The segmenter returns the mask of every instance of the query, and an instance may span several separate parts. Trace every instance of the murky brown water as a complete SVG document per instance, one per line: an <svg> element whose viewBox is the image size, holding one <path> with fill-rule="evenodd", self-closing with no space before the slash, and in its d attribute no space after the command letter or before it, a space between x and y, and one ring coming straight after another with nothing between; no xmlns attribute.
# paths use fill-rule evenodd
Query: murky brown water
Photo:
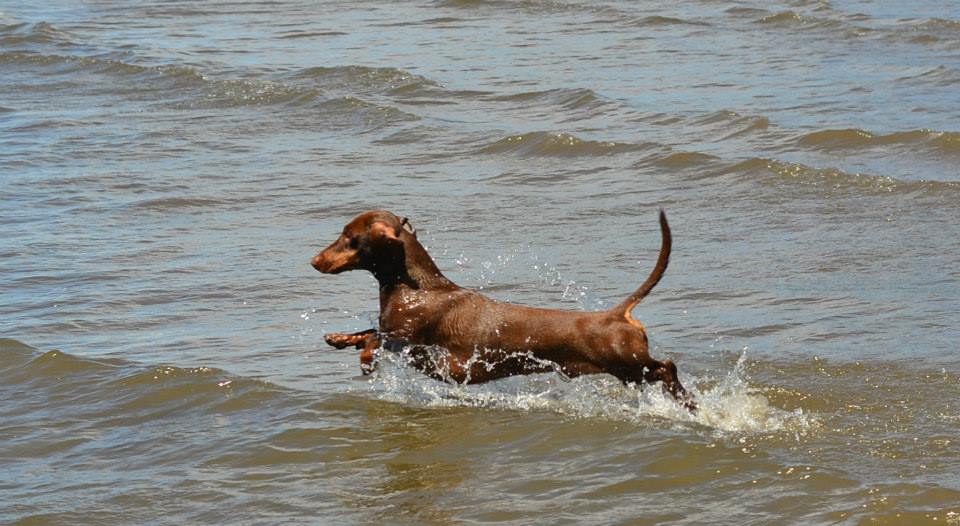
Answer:
<svg viewBox="0 0 960 526"><path fill-rule="evenodd" d="M677 2L526 1L61 3L36 6L0 2L0 339L0 522L18 524L458 524L960 524L960 361L956 355L960 312L960 10L953 2ZM370 328L377 309L375 281L363 274L319 275L307 263L358 211L384 207L409 217L448 277L503 300L588 311L617 303L643 280L657 255L659 207L668 211L675 238L668 275L635 313L650 328L654 355L673 358L702 405L694 417L652 390L634 391L603 375L575 380L544 374L467 387L434 383L386 352L374 378L360 377L356 353L326 348L324 332Z"/></svg>

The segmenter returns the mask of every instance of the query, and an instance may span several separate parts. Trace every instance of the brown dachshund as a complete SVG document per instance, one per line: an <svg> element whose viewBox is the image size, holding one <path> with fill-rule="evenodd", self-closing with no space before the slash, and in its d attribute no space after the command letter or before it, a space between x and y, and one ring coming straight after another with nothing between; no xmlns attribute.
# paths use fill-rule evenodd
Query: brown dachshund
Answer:
<svg viewBox="0 0 960 526"><path fill-rule="evenodd" d="M328 334L325 341L336 348L351 346L362 349L361 368L366 375L372 370L375 351L381 347L392 350L407 349L413 366L433 378L460 383L480 383L512 375L557 371L569 377L587 374L610 373L626 384L661 381L664 390L693 410L697 407L677 378L677 368L671 360L656 361L649 356L647 334L642 324L631 316L631 311L659 282L667 267L671 250L671 233L663 210L659 215L662 243L656 266L643 284L620 304L606 312L580 312L535 308L496 301L472 290L461 288L443 275L420 242L408 220L385 211L367 211L348 223L339 238L312 259L311 265L320 272L334 274L360 268L371 272L380 284L379 328L352 334Z"/></svg>

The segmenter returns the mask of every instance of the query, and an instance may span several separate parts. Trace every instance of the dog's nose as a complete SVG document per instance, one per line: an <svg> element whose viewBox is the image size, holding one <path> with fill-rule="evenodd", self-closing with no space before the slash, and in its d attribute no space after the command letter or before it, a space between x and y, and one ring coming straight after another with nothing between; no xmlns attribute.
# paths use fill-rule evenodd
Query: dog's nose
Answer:
<svg viewBox="0 0 960 526"><path fill-rule="evenodd" d="M315 255L311 260L311 265L317 270L323 272L324 267L323 262L320 255Z"/></svg>

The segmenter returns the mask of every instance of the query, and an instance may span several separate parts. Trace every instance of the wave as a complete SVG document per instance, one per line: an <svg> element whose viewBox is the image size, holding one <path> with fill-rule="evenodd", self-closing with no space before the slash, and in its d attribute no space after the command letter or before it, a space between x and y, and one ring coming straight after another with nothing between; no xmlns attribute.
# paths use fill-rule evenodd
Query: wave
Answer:
<svg viewBox="0 0 960 526"><path fill-rule="evenodd" d="M200 93L192 94L180 107L187 106L194 108L220 108L224 109L236 107L281 105L300 106L305 106L317 99L320 95L319 91L292 86L277 82L261 80L227 80L206 81Z"/></svg>
<svg viewBox="0 0 960 526"><path fill-rule="evenodd" d="M884 146L910 146L945 155L953 156L960 155L960 133L929 130L915 130L885 134L876 134L859 129L830 129L810 133L800 136L797 140L798 144L820 150L833 150L866 149Z"/></svg>
<svg viewBox="0 0 960 526"><path fill-rule="evenodd" d="M162 65L150 66L133 64L109 58L24 52L1 52L0 64L18 64L34 66L45 69L47 73L59 73L63 74L82 72L122 78L124 82L113 87L118 93L145 92L156 92L176 96L191 95L195 105L211 104L219 106L279 104L295 101L310 101L320 93L315 89L306 89L267 80L250 80L214 79L191 67L174 65ZM206 88L202 94L185 90Z"/></svg>
<svg viewBox="0 0 960 526"><path fill-rule="evenodd" d="M956 20L939 18L932 18L917 22L911 27L915 29L919 29L933 31L944 31L954 33L960 30L960 21Z"/></svg>
<svg viewBox="0 0 960 526"><path fill-rule="evenodd" d="M61 379L68 376L80 376L113 370L122 366L119 362L107 360L89 359L80 358L63 352L54 350L42 354L28 361L6 378L9 383L43 383L47 381ZM3 350L7 353L12 350L8 347ZM15 351L23 351L27 349L20 348ZM29 351L35 351L31 347Z"/></svg>
<svg viewBox="0 0 960 526"><path fill-rule="evenodd" d="M563 88L546 90L481 96L481 99L515 106L515 110L536 119L548 118L555 119L560 123L571 123L596 118L605 118L614 114L618 119L634 111L622 103L605 97L590 89L582 88Z"/></svg>
<svg viewBox="0 0 960 526"><path fill-rule="evenodd" d="M795 27L800 27L810 29L816 29L827 28L834 29L843 26L840 21L827 18L817 17L801 14L795 11L785 11L757 18L754 22L758 24L774 26Z"/></svg>
<svg viewBox="0 0 960 526"><path fill-rule="evenodd" d="M553 89L548 90L491 96L489 100L500 102L519 102L528 105L534 104L538 106L544 105L557 106L569 110L592 110L602 106L615 104L611 101L604 99L591 89Z"/></svg>
<svg viewBox="0 0 960 526"><path fill-rule="evenodd" d="M308 81L313 85L329 90L346 91L352 93L377 93L391 95L409 95L428 88L441 88L437 82L401 69L385 67L370 67L354 65L328 67L320 66L303 69L289 74L288 78L303 82Z"/></svg>
<svg viewBox="0 0 960 526"><path fill-rule="evenodd" d="M441 89L437 82L397 68L381 68L352 65L308 68L272 78L260 79L224 79L212 77L193 67L166 64L144 65L126 62L126 54L117 55L95 50L85 50L71 42L66 35L49 24L43 22L35 24L19 23L0 27L0 64L25 65L43 69L45 74L65 74L82 72L121 78L125 81L111 86L120 94L151 92L169 98L181 98L180 107L222 108L284 104L305 105L321 98L325 91L336 92L332 98L378 94L402 97L416 96L420 91ZM55 43L53 47L36 45Z"/></svg>
<svg viewBox="0 0 960 526"><path fill-rule="evenodd" d="M681 169L704 166L720 161L718 157L708 154L697 152L675 152L663 156L659 156L654 159L651 164L668 168Z"/></svg>
<svg viewBox="0 0 960 526"><path fill-rule="evenodd" d="M728 110L722 110L692 119L691 124L708 129L712 133L720 136L717 140L722 141L748 134L765 130L769 128L770 124L769 118L764 116L744 115Z"/></svg>
<svg viewBox="0 0 960 526"><path fill-rule="evenodd" d="M896 80L902 82L920 82L945 87L952 86L960 84L960 71L941 65L934 68L915 75L910 75L897 78Z"/></svg>
<svg viewBox="0 0 960 526"><path fill-rule="evenodd" d="M941 181L904 181L885 176L848 172L833 168L817 168L798 163L787 162L768 158L753 158L725 165L715 173L720 174L730 174L752 179L773 176L780 182L793 182L804 185L826 189L833 193L846 191L879 195L888 194L897 195L919 193L929 195L955 195L960 189L960 183Z"/></svg>
<svg viewBox="0 0 960 526"><path fill-rule="evenodd" d="M70 74L80 72L95 74L111 80L111 91L122 96L155 103L160 106L175 109L223 109L271 106L288 106L315 110L308 124L314 127L321 123L338 127L353 127L376 128L394 123L418 120L418 116L391 105L367 101L350 93L368 91L370 86L378 86L390 91L398 91L410 86L401 80L413 78L399 70L380 70L357 67L335 68L317 68L304 73L305 78L326 78L325 87L331 91L338 89L346 94L325 95L324 89L271 79L219 79L210 77L195 68L177 65L150 66L133 64L109 58L20 52L0 52L0 64L26 65L43 70L44 74ZM432 85L431 81L412 79L419 85ZM64 88L73 88L72 83L65 83Z"/></svg>
<svg viewBox="0 0 960 526"><path fill-rule="evenodd" d="M190 209L206 209L215 208L228 203L228 201L218 199L194 197L167 197L163 198L156 198L140 201L134 204L134 207L148 210L163 211Z"/></svg>
<svg viewBox="0 0 960 526"><path fill-rule="evenodd" d="M433 4L437 7L464 9L496 9L500 11L514 11L525 12L540 15L554 13L580 12L597 13L603 12L607 13L614 12L618 14L623 14L610 7L594 3L568 2L557 0L438 0Z"/></svg>
<svg viewBox="0 0 960 526"><path fill-rule="evenodd" d="M690 26L709 27L711 24L701 21L664 16L658 16L654 15L636 19L626 25L633 27L648 27L671 26L681 26L686 25Z"/></svg>
<svg viewBox="0 0 960 526"><path fill-rule="evenodd" d="M0 24L0 47L7 48L14 48L25 46L54 44L64 46L73 44L68 34L59 30L47 22L28 23L20 22L6 25Z"/></svg>
<svg viewBox="0 0 960 526"><path fill-rule="evenodd" d="M502 154L517 155L523 157L561 157L606 156L648 149L651 145L587 140L581 139L568 133L539 131L525 134L510 136L497 141L479 150L482 154Z"/></svg>
<svg viewBox="0 0 960 526"><path fill-rule="evenodd" d="M777 179L838 190L846 189L878 193L921 193L929 195L954 195L960 188L960 182L929 180L910 181L883 175L850 172L835 168L822 168L774 158L754 157L745 160L727 159L701 151L676 151L666 144L614 142L586 140L568 133L539 131L506 137L476 150L481 154L566 158L621 155L641 152L634 166L639 168L655 166L686 171L694 170L703 176L735 174L752 179L774 175ZM921 130L883 135L874 135L861 130L828 130L806 134L794 139L797 144L809 149L837 151L891 146L933 152L939 155L954 157L960 154L960 133ZM744 117L728 112L719 112L699 119L693 123L705 127L718 126L726 136L766 129L767 120L762 117Z"/></svg>
<svg viewBox="0 0 960 526"><path fill-rule="evenodd" d="M916 44L936 44L944 42L956 44L960 39L958 32L960 28L960 21L940 18L928 18L930 19L908 20L901 21L896 28L890 30L890 35Z"/></svg>
<svg viewBox="0 0 960 526"><path fill-rule="evenodd" d="M827 32L832 38L851 39L859 39L883 33L883 29L876 29L862 24L870 19L864 15L856 14L845 14L832 11L828 6L821 9L815 9L817 14L813 15L790 10L774 13L750 10L728 11L730 14L741 17L754 17L752 23L759 26L802 33L807 32Z"/></svg>
<svg viewBox="0 0 960 526"><path fill-rule="evenodd" d="M81 357L57 350L42 353L32 347L15 340L0 338L0 382L7 387L15 386L18 390L43 395L41 402L48 411L76 406L78 411L88 412L98 426L125 425L158 419L178 411L197 411L226 412L264 405L288 391L268 382L234 376L220 369L206 367L184 368L164 365L146 366L119 359ZM25 403L9 410L30 411L32 406Z"/></svg>
<svg viewBox="0 0 960 526"><path fill-rule="evenodd" d="M957 31L960 31L960 20L952 20L944 18L928 18L916 20L905 20L900 23L900 30L923 34L929 37L940 37L953 39L957 39Z"/></svg>
<svg viewBox="0 0 960 526"><path fill-rule="evenodd" d="M453 104L464 99L474 99L490 95L489 91L453 90L447 89L438 82L402 69L387 67L371 67L354 65L328 67L320 66L307 68L287 74L283 77L284 81L321 90L343 96L354 98L362 97L387 98L392 102L416 106Z"/></svg>
<svg viewBox="0 0 960 526"><path fill-rule="evenodd" d="M5 370L18 367L29 360L31 357L37 353L36 349L17 340L8 338L0 338L0 370Z"/></svg>
<svg viewBox="0 0 960 526"><path fill-rule="evenodd" d="M723 11L728 15L757 20L769 15L770 13L768 10L760 8L740 7L732 7Z"/></svg>
<svg viewBox="0 0 960 526"><path fill-rule="evenodd" d="M303 38L310 38L334 36L344 36L349 33L338 31L316 31L294 30L279 33L276 38L283 40L289 40Z"/></svg>
<svg viewBox="0 0 960 526"><path fill-rule="evenodd" d="M900 20L894 25L867 25L872 19L866 14L842 14L827 9L819 10L817 16L790 10L771 14L749 10L727 11L735 16L758 16L752 21L758 25L805 31L810 30L816 31L825 30L845 38L876 38L888 41L925 45L948 45L952 48L960 43L958 32L960 21L941 18L913 19ZM822 15L826 11L831 15Z"/></svg>
<svg viewBox="0 0 960 526"><path fill-rule="evenodd" d="M130 78L142 82L136 85L138 90L157 89L168 90L176 87L201 85L206 79L203 74L192 68L172 65L144 66L131 64L110 58L72 55L46 54L30 52L13 51L11 52L0 52L0 64L14 64L29 65L45 69L47 73L62 73L83 72ZM169 82L157 86L155 82L165 80ZM122 91L124 86L116 86Z"/></svg>

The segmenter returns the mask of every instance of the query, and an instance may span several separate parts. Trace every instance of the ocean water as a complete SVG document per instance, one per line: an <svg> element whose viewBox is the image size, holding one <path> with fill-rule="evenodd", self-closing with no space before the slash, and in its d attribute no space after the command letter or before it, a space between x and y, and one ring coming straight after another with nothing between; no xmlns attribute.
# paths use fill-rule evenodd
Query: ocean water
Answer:
<svg viewBox="0 0 960 526"><path fill-rule="evenodd" d="M0 3L0 524L960 524L960 357L960 125L960 6L954 2L788 1L587 2L572 0L85 2ZM441 269L454 281L508 302L591 311L617 304L646 278L659 250L658 208L667 211L675 242L666 277L634 313L649 329L653 356L673 359L702 408L693 416L653 389L631 390L606 375L568 379L548 373L465 387L435 382L408 367L401 356L383 351L376 375L360 376L357 351L327 348L324 333L368 329L377 318L377 283L367 274L321 275L308 262L355 214L378 207L409 217Z"/></svg>

